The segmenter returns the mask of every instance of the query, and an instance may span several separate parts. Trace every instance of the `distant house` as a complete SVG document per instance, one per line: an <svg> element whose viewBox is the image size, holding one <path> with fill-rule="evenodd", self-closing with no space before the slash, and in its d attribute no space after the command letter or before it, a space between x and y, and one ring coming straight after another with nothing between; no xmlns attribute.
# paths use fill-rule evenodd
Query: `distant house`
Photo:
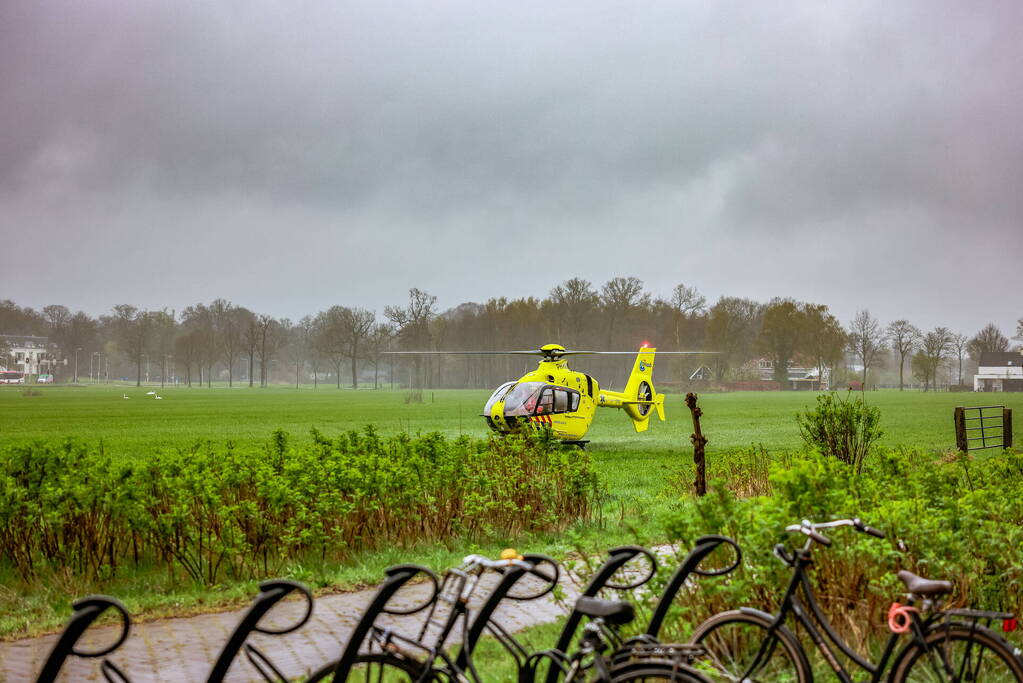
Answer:
<svg viewBox="0 0 1023 683"><path fill-rule="evenodd" d="M818 368L814 367L799 367L790 361L788 368L788 390L802 390L825 391L829 389L830 369L824 368L823 379L820 375ZM761 358L751 362L759 373L762 381L774 381L774 362L766 358Z"/></svg>
<svg viewBox="0 0 1023 683"><path fill-rule="evenodd" d="M1023 391L1023 350L1011 352L982 352L978 362L978 370L974 377L974 391L998 392L1007 391Z"/></svg>
<svg viewBox="0 0 1023 683"><path fill-rule="evenodd" d="M54 365L58 364L56 346L50 343L47 337L20 335L0 335L9 347L8 357L11 363L7 363L0 359L0 365L11 365L6 370L22 372L27 375L33 375L51 371Z"/></svg>
<svg viewBox="0 0 1023 683"><path fill-rule="evenodd" d="M693 381L702 380L712 380L714 375L712 370L706 365L702 365L690 375L689 380Z"/></svg>

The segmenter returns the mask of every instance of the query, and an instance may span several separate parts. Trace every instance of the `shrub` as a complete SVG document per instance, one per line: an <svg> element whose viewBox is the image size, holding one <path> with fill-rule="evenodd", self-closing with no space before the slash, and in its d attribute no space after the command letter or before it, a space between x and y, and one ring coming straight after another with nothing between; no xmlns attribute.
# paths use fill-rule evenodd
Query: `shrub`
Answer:
<svg viewBox="0 0 1023 683"><path fill-rule="evenodd" d="M112 578L123 564L154 564L208 585L225 577L240 579L264 577L294 559L342 560L356 549L564 528L571 521L589 518L598 485L587 454L532 435L484 440L463 437L451 441L439 435L381 437L371 428L330 439L314 429L310 444L296 445L279 429L262 449L199 442L189 449L156 453L127 462L111 460L101 449L71 440L10 446L0 450L0 559L26 578L50 569L88 578Z"/></svg>
<svg viewBox="0 0 1023 683"><path fill-rule="evenodd" d="M880 419L880 409L867 405L862 397L842 399L833 393L818 395L816 408L803 413L797 413L796 418L801 436L806 443L826 455L833 456L854 467L857 473L861 471L863 464L872 444L884 434L878 427Z"/></svg>

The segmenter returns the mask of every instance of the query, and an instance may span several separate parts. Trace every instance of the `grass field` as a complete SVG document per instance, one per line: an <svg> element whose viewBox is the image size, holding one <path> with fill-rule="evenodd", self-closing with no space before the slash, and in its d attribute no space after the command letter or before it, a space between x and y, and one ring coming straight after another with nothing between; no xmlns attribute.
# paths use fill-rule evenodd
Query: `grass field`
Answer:
<svg viewBox="0 0 1023 683"><path fill-rule="evenodd" d="M302 440L314 427L328 436L372 424L382 433L437 431L449 436L467 434L483 437L489 433L479 414L489 392L448 390L425 391L423 404L405 404L405 391L295 387L250 388L155 388L165 399L157 401L144 393L152 389L120 386L79 387L34 387L34 395L26 395L23 387L0 387L0 444L28 439L74 437L103 444L110 453L130 458L156 449L187 446L199 439L263 443L274 429L281 428ZM664 470L691 456L691 421L679 395L667 397L667 423L654 422L645 434L636 434L627 418L615 410L599 410L589 434L589 448L613 495L631 497L655 493L663 487ZM794 415L814 403L815 394L790 392L738 392L700 396L711 468L715 457L751 445L762 445L770 452L800 448L801 443ZM966 394L878 391L865 394L868 401L882 410L883 445L915 447L927 450L954 449L953 408L958 405L1006 404L1022 416L1016 420L1016 444L1023 428L1023 394Z"/></svg>
<svg viewBox="0 0 1023 683"><path fill-rule="evenodd" d="M187 447L198 440L263 444L278 427L290 432L295 440L307 439L311 427L328 436L372 424L383 434L441 432L452 437L463 433L484 438L488 432L479 414L488 391L425 391L423 404L406 404L404 390L271 387L267 389L232 388L155 388L164 398L160 402L134 386L58 387L0 387L0 446L28 440L73 437L95 444L102 441L107 452L118 458L143 458L156 449ZM343 567L295 567L290 576L322 590L338 590L377 581L387 565L415 560L440 569L468 552L495 554L508 544L561 556L577 543L596 549L624 542L659 542L665 540L655 518L665 506L666 479L691 461L691 421L679 395L667 397L667 423L654 422L647 433L636 434L627 418L613 410L599 411L589 435L589 452L610 496L605 505L604 524L575 529L569 534L508 539L485 539L477 543L397 549L359 554ZM108 592L124 599L135 614L152 616L202 611L245 602L257 589L254 581L208 587L176 584L149 572L108 585L61 584L49 581L0 592L0 637L10 637L55 628L65 617L70 596L86 592ZM711 477L741 449L762 445L771 455L802 448L794 415L814 403L815 394L751 392L701 395L704 433L708 436L708 468ZM866 393L867 400L882 410L883 445L914 447L928 452L954 449L953 406L998 403L1023 411L1023 394L986 395L881 391ZM1015 442L1020 444L1022 417L1016 419ZM0 585L12 578L0 569ZM647 538L636 539L633 528Z"/></svg>

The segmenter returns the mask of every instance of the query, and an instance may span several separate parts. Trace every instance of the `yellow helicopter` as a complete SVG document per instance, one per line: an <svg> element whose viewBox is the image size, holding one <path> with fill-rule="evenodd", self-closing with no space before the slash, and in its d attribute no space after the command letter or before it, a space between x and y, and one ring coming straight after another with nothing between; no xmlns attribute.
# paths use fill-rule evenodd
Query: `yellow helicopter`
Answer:
<svg viewBox="0 0 1023 683"><path fill-rule="evenodd" d="M491 429L503 434L529 429L549 429L555 437L570 443L582 444L598 406L625 410L637 433L647 431L652 410L664 421L664 395L656 392L651 379L656 349L645 345L638 350L633 368L624 390L620 392L601 389L593 377L586 373L570 370L566 357L580 355L632 355L633 352L567 350L559 344L548 344L537 350L521 351L468 351L390 352L395 354L494 355L504 354L541 356L538 367L515 381L506 382L496 389L485 404L482 415ZM699 354L708 352L661 352L673 355Z"/></svg>

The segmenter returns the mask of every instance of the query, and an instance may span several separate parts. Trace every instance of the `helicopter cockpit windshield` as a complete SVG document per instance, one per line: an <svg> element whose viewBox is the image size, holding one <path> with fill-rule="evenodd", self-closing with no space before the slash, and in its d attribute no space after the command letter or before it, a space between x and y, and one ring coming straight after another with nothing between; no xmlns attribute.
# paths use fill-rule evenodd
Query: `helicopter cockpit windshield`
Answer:
<svg viewBox="0 0 1023 683"><path fill-rule="evenodd" d="M496 389L486 403L484 409L483 414L489 417L494 404L502 399L511 387L515 386L516 382L511 381L503 384Z"/></svg>
<svg viewBox="0 0 1023 683"><path fill-rule="evenodd" d="M504 397L504 413L505 417L518 416L527 416L537 414L537 402L543 400L542 391L549 386L543 382L523 382L515 385ZM544 412L550 412L549 408Z"/></svg>

